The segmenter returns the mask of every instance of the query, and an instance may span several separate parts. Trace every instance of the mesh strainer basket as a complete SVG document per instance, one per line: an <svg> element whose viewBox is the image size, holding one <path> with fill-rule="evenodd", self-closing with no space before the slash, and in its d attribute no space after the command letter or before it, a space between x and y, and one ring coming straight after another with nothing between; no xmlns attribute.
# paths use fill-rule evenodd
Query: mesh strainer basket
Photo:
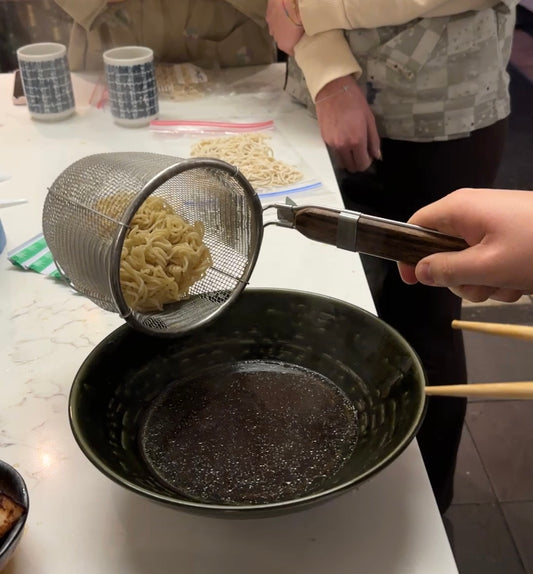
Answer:
<svg viewBox="0 0 533 574"><path fill-rule="evenodd" d="M255 264L263 231L260 200L251 185L235 167L219 160L206 158L184 159L159 154L123 152L92 155L77 161L62 172L49 189L43 209L43 233L60 273L72 287L104 309L118 313L134 327L147 333L171 336L192 329L209 321L237 297L246 284ZM132 219L141 205L151 195L161 197L189 222L201 221L205 228L204 242L209 249L213 263L203 278L191 287L187 298L166 306L161 312L140 313L127 306L120 285L120 264L122 247Z"/></svg>

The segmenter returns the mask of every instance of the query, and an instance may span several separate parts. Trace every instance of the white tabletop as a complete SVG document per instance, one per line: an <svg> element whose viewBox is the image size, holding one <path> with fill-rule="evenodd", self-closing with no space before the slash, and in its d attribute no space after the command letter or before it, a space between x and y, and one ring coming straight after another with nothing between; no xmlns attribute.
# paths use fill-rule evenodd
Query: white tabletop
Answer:
<svg viewBox="0 0 533 574"><path fill-rule="evenodd" d="M69 429L67 406L69 389L78 367L97 343L122 323L117 315L102 310L58 282L32 272L17 271L7 260L6 252L41 231L41 211L47 188L66 166L85 155L109 151L150 151L182 156L185 152L181 138L156 136L147 128L132 130L115 126L108 111L89 105L93 79L76 77L77 115L54 125L30 121L27 109L11 105L12 75L0 75L0 174L10 178L0 183L0 200L26 198L29 203L0 209L8 244L0 259L0 370L2 374L0 408L0 458L17 467L27 482L31 505L23 540L6 572L10 574L212 574L282 573L451 574L457 570L415 441L394 463L359 488L306 511L275 518L237 520L199 517L157 505L112 483L92 466L78 448ZM249 86L259 93L211 96L192 102L161 102L162 119L272 119L325 185L317 194L295 198L299 202L341 207L340 194L315 121L280 92L283 81L280 65L264 70L239 71L246 77L239 91ZM358 256L307 240L295 231L267 226L251 286L294 288L338 297L372 311L373 305Z"/></svg>

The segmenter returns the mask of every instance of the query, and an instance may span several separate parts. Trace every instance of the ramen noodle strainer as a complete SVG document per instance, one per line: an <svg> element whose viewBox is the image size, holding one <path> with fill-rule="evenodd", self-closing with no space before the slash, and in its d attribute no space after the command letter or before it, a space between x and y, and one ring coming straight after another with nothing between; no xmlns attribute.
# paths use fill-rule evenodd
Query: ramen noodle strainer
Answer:
<svg viewBox="0 0 533 574"><path fill-rule="evenodd" d="M140 152L94 154L75 162L62 172L49 189L43 209L43 232L60 274L72 287L104 309L118 313L135 328L148 333L171 336L205 324L232 303L246 285L256 262L262 240L264 225L272 224L294 228L309 238L345 249L414 264L429 253L462 249L467 245L460 239L415 226L348 211L309 206L301 207L291 204L262 206L258 195L238 169L221 160L206 158L182 159L171 156ZM161 311L140 312L128 307L120 286L120 269L122 248L132 220L139 208L150 195L164 199L176 213L190 222L202 222L205 230L203 241L210 251L212 263L202 279L193 284L187 297L175 303L165 305ZM276 220L263 224L263 211L275 209Z"/></svg>

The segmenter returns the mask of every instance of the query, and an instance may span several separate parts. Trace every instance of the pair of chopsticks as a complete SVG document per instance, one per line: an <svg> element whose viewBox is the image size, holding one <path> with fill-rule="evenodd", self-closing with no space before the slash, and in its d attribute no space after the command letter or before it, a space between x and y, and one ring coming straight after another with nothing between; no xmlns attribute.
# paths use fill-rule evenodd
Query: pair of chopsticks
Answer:
<svg viewBox="0 0 533 574"><path fill-rule="evenodd" d="M526 381L522 382L509 382L487 383L453 385L426 387L426 395L493 398L502 399L533 399L533 381ZM454 320L452 324L452 328L472 331L489 334L504 336L533 341L533 327L510 324L489 323Z"/></svg>

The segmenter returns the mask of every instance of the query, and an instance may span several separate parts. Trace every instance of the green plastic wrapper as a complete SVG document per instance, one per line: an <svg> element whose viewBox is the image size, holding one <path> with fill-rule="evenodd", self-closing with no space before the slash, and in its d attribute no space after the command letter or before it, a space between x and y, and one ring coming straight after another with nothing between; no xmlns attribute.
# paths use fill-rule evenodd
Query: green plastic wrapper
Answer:
<svg viewBox="0 0 533 574"><path fill-rule="evenodd" d="M60 274L54 262L53 257L47 245L43 234L41 233L19 246L8 252L8 258L11 263L25 270L31 270L53 278L61 278Z"/></svg>

